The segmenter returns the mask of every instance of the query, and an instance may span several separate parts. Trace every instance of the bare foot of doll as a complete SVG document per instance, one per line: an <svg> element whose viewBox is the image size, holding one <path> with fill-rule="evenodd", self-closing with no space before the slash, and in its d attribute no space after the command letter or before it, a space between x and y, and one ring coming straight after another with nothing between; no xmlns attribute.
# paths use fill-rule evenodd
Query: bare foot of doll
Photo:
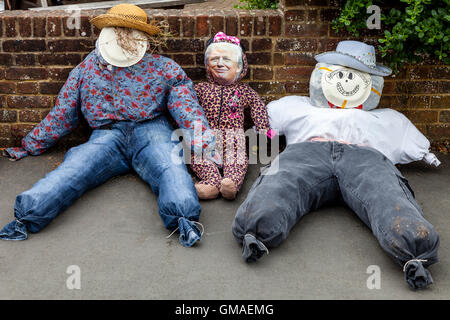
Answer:
<svg viewBox="0 0 450 320"><path fill-rule="evenodd" d="M210 185L206 184L196 183L195 186L199 199L206 200L214 199L218 197L219 191L215 186Z"/></svg>
<svg viewBox="0 0 450 320"><path fill-rule="evenodd" d="M229 178L224 178L221 182L221 186L220 191L222 195L225 199L231 200L235 199L237 191L237 189L235 183Z"/></svg>

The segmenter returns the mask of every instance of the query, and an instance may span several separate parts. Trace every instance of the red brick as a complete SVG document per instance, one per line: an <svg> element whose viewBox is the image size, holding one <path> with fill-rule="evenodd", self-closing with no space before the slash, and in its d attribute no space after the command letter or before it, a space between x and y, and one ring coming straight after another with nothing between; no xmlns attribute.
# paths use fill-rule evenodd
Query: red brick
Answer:
<svg viewBox="0 0 450 320"><path fill-rule="evenodd" d="M449 108L450 106L450 95L447 95L443 96L432 96L431 99L431 107L436 108Z"/></svg>
<svg viewBox="0 0 450 320"><path fill-rule="evenodd" d="M38 63L42 65L72 65L74 66L78 64L82 61L80 54L50 54L44 53L46 54L40 54L36 57L38 58Z"/></svg>
<svg viewBox="0 0 450 320"><path fill-rule="evenodd" d="M47 19L47 26L46 24L47 30L47 36L53 37L57 37L61 35L61 18L57 16L49 16Z"/></svg>
<svg viewBox="0 0 450 320"><path fill-rule="evenodd" d="M446 80L450 79L450 67L448 66L434 66L436 67L432 67L430 71L430 78L435 79L446 79Z"/></svg>
<svg viewBox="0 0 450 320"><path fill-rule="evenodd" d="M383 94L380 99L379 106L377 107L382 108L398 108L399 104L400 105L398 97L394 96L385 95ZM400 107L405 107L406 104L402 104L404 105Z"/></svg>
<svg viewBox="0 0 450 320"><path fill-rule="evenodd" d="M58 94L65 82L51 81L53 82L40 82L39 85L39 92L42 94Z"/></svg>
<svg viewBox="0 0 450 320"><path fill-rule="evenodd" d="M16 85L15 82L0 82L0 94L8 94L15 93L16 89Z"/></svg>
<svg viewBox="0 0 450 320"><path fill-rule="evenodd" d="M182 66L185 65L193 65L194 63L194 56L191 54L176 54L173 56L173 60Z"/></svg>
<svg viewBox="0 0 450 320"><path fill-rule="evenodd" d="M49 69L48 70L48 79L51 80L63 81L67 80L68 76L70 72L73 68L51 68Z"/></svg>
<svg viewBox="0 0 450 320"><path fill-rule="evenodd" d="M7 96L7 103L9 108L19 108L23 109L28 108L49 108L51 105L51 101L50 97L46 96Z"/></svg>
<svg viewBox="0 0 450 320"><path fill-rule="evenodd" d="M19 20L19 32L20 36L25 37L31 37L32 35L31 21L31 17L20 17Z"/></svg>
<svg viewBox="0 0 450 320"><path fill-rule="evenodd" d="M315 59L314 58L315 53L287 53L286 52L284 61L286 65L309 65L313 66L317 63Z"/></svg>
<svg viewBox="0 0 450 320"><path fill-rule="evenodd" d="M198 67L194 68L183 68L186 73L190 79L195 80L205 80L206 78L206 73L205 68L201 67L202 68Z"/></svg>
<svg viewBox="0 0 450 320"><path fill-rule="evenodd" d="M334 51L339 41L341 41L341 39L329 39L325 38L327 39L321 39L317 42L319 42L318 52Z"/></svg>
<svg viewBox="0 0 450 320"><path fill-rule="evenodd" d="M11 126L11 136L15 138L21 139L23 138L33 129L34 125L28 124L30 125L24 124L14 124L12 125Z"/></svg>
<svg viewBox="0 0 450 320"><path fill-rule="evenodd" d="M253 76L252 75L253 80L269 80L273 79L273 72L272 68L254 68L252 72Z"/></svg>
<svg viewBox="0 0 450 320"><path fill-rule="evenodd" d="M35 63L35 55L33 54L17 54L16 57L15 61L15 65L20 65L27 66L34 65Z"/></svg>
<svg viewBox="0 0 450 320"><path fill-rule="evenodd" d="M274 82L270 81L272 82L250 82L249 84L257 93L266 95L277 94L281 94L285 93L284 87L283 83L278 82Z"/></svg>
<svg viewBox="0 0 450 320"><path fill-rule="evenodd" d="M7 40L3 41L3 50L6 52L43 52L46 50L45 41L43 40Z"/></svg>
<svg viewBox="0 0 450 320"><path fill-rule="evenodd" d="M224 17L222 16L211 16L209 19L209 23L211 27L211 36L214 36L216 33L225 31L225 24Z"/></svg>
<svg viewBox="0 0 450 320"><path fill-rule="evenodd" d="M317 47L317 43L316 40L312 39L281 39L277 41L276 49L280 51L316 51Z"/></svg>
<svg viewBox="0 0 450 320"><path fill-rule="evenodd" d="M80 24L79 35L83 37L90 37L92 34L92 26L90 22L89 23L90 17L88 16L81 16L80 19Z"/></svg>
<svg viewBox="0 0 450 320"><path fill-rule="evenodd" d="M268 32L269 36L277 36L281 35L282 25L282 20L280 16L270 16L269 19L269 25Z"/></svg>
<svg viewBox="0 0 450 320"><path fill-rule="evenodd" d="M197 26L196 34L198 37L202 37L209 36L209 30L208 21L208 17L206 16L198 16L196 20L196 28Z"/></svg>
<svg viewBox="0 0 450 320"><path fill-rule="evenodd" d="M17 120L17 111L13 110L0 109L0 122L16 122ZM4 135L0 133L0 136L6 137L8 135ZM1 128L5 126L0 126L0 130L1 132Z"/></svg>
<svg viewBox="0 0 450 320"><path fill-rule="evenodd" d="M321 9L320 16L320 20L323 22L330 22L337 18L340 14L340 10L339 9L331 8L324 8L326 9Z"/></svg>
<svg viewBox="0 0 450 320"><path fill-rule="evenodd" d="M35 110L20 110L18 113L20 122L39 122L42 120L42 116L41 111Z"/></svg>
<svg viewBox="0 0 450 320"><path fill-rule="evenodd" d="M271 57L272 57L271 53L267 52L261 52L257 53L247 53L247 59L249 64L252 65L271 65Z"/></svg>
<svg viewBox="0 0 450 320"><path fill-rule="evenodd" d="M243 48L245 52L248 52L250 49L250 44L248 40L246 39L241 38L240 40L240 44L242 48Z"/></svg>
<svg viewBox="0 0 450 320"><path fill-rule="evenodd" d="M169 39L167 42L167 51L172 52L184 52L182 53L192 52L196 53L197 52L203 52L204 50L204 42L198 39L179 39L181 40L175 39Z"/></svg>
<svg viewBox="0 0 450 320"><path fill-rule="evenodd" d="M39 86L37 82L32 82L28 81L26 82L18 82L17 85L17 93L28 94L33 94L38 93L38 88Z"/></svg>
<svg viewBox="0 0 450 320"><path fill-rule="evenodd" d="M265 36L266 34L266 28L267 18L263 16L259 15L254 17L254 33L252 33L256 36Z"/></svg>
<svg viewBox="0 0 450 320"><path fill-rule="evenodd" d="M193 37L195 33L194 32L195 26L195 22L194 18L186 16L183 16L182 19L182 29L183 37Z"/></svg>
<svg viewBox="0 0 450 320"><path fill-rule="evenodd" d="M54 52L84 52L93 50L95 46L93 42L91 40L83 39L80 40L76 39L66 39L62 40L56 40L48 41L48 45L49 51Z"/></svg>
<svg viewBox="0 0 450 320"><path fill-rule="evenodd" d="M181 22L179 17L177 16L169 16L168 18L169 30L172 36L176 36L176 37L180 35L181 26Z"/></svg>
<svg viewBox="0 0 450 320"><path fill-rule="evenodd" d="M408 104L410 108L429 108L430 104L430 96L413 96L409 98L409 104Z"/></svg>
<svg viewBox="0 0 450 320"><path fill-rule="evenodd" d="M405 94L409 95L414 94L419 94L423 93L424 94L437 93L438 91L438 83L434 81L400 81L396 82L396 91L401 94Z"/></svg>
<svg viewBox="0 0 450 320"><path fill-rule="evenodd" d="M313 37L318 37L327 36L328 34L328 25L326 24L288 24L290 25L286 25L286 30L285 32L286 36L292 36Z"/></svg>
<svg viewBox="0 0 450 320"><path fill-rule="evenodd" d="M9 66L13 64L13 62L12 55L7 53L0 53L0 65Z"/></svg>
<svg viewBox="0 0 450 320"><path fill-rule="evenodd" d="M33 17L33 36L36 37L45 37L46 35L46 18L44 17Z"/></svg>
<svg viewBox="0 0 450 320"><path fill-rule="evenodd" d="M413 66L409 68L409 72L408 73L407 78L411 80L422 79L428 79L430 76L430 68L427 66Z"/></svg>
<svg viewBox="0 0 450 320"><path fill-rule="evenodd" d="M246 36L250 36L252 35L252 31L253 21L252 17L248 16L242 16L240 17L239 18L239 36L242 37Z"/></svg>
<svg viewBox="0 0 450 320"><path fill-rule="evenodd" d="M62 20L62 31L64 35L65 36L69 37L73 37L76 36L76 30L73 25L72 27L73 22L73 18L69 17L63 17ZM71 22L70 24L68 23L69 19L71 19L70 22ZM80 26L81 28L81 25Z"/></svg>
<svg viewBox="0 0 450 320"><path fill-rule="evenodd" d="M427 137L437 139L447 138L450 137L450 125L446 124L437 124L433 125L427 125Z"/></svg>
<svg viewBox="0 0 450 320"><path fill-rule="evenodd" d="M327 0L285 0L285 3L286 7L297 6L306 6L304 5L311 6L327 6L328 4Z"/></svg>
<svg viewBox="0 0 450 320"><path fill-rule="evenodd" d="M396 92L395 89L395 81L384 81L384 84L382 92L384 94L391 94Z"/></svg>
<svg viewBox="0 0 450 320"><path fill-rule="evenodd" d="M11 67L13 68L8 68L6 72L6 79L11 80L31 80L46 79L47 77L47 70L44 68L29 68L15 67Z"/></svg>
<svg viewBox="0 0 450 320"><path fill-rule="evenodd" d="M0 124L0 137L10 137L11 135L11 128L9 124ZM2 110L0 110L0 120L1 118Z"/></svg>
<svg viewBox="0 0 450 320"><path fill-rule="evenodd" d="M277 70L276 73L276 79L281 80L296 80L302 78L309 78L314 68L315 67L306 66L303 66L299 67L283 67Z"/></svg>
<svg viewBox="0 0 450 320"><path fill-rule="evenodd" d="M300 21L304 22L305 20L306 14L305 10L287 10L285 13L285 21L290 22L300 22Z"/></svg>
<svg viewBox="0 0 450 320"><path fill-rule="evenodd" d="M274 53L273 58L273 65L276 66L284 65L284 59L283 54L279 53Z"/></svg>
<svg viewBox="0 0 450 320"><path fill-rule="evenodd" d="M401 112L410 120L414 123L433 123L438 121L438 111L426 110L405 110Z"/></svg>
<svg viewBox="0 0 450 320"><path fill-rule="evenodd" d="M272 49L272 40L269 38L264 38L260 39L254 39L252 42L252 50L253 52L262 51L267 51Z"/></svg>
<svg viewBox="0 0 450 320"><path fill-rule="evenodd" d="M286 82L285 87L287 93L298 93L305 94L305 95L309 94L309 81L305 80L303 81L290 81Z"/></svg>
<svg viewBox="0 0 450 320"><path fill-rule="evenodd" d="M11 17L5 16L3 19L4 22L5 34L6 37L16 37L17 35L16 23L17 21L16 17Z"/></svg>
<svg viewBox="0 0 450 320"><path fill-rule="evenodd" d="M450 93L450 81L440 81L439 84L439 92L442 93Z"/></svg>
<svg viewBox="0 0 450 320"><path fill-rule="evenodd" d="M439 122L448 123L450 122L450 111L448 110L442 110L441 112L440 110L439 121Z"/></svg>
<svg viewBox="0 0 450 320"><path fill-rule="evenodd" d="M227 35L236 36L238 35L238 18L235 16L227 16L226 19L226 33Z"/></svg>

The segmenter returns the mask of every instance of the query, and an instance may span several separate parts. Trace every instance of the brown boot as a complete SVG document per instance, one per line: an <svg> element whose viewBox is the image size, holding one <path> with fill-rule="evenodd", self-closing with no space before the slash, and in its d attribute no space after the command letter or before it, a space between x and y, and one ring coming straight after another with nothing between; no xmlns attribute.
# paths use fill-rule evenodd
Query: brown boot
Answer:
<svg viewBox="0 0 450 320"><path fill-rule="evenodd" d="M220 191L224 199L232 200L235 199L237 191L237 188L234 182L229 178L224 178L221 182L221 186Z"/></svg>
<svg viewBox="0 0 450 320"><path fill-rule="evenodd" d="M218 197L219 191L216 187L211 185L207 184L196 183L195 186L199 199L205 200L214 199Z"/></svg>

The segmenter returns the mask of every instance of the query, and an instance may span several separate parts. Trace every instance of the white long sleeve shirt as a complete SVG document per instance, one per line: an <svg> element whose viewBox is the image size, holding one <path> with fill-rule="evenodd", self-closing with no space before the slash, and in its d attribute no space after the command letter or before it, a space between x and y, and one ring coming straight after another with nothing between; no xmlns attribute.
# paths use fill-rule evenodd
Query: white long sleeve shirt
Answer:
<svg viewBox="0 0 450 320"><path fill-rule="evenodd" d="M281 135L285 135L287 144L302 142L317 138L342 141L349 143L371 147L381 152L395 164L399 163L403 164L423 159L428 164L438 166L440 162L433 153L429 152L430 142L403 114L391 109L378 109L367 111L356 109L343 109L319 108L312 105L309 97L301 96L288 96L267 104L270 126Z"/></svg>

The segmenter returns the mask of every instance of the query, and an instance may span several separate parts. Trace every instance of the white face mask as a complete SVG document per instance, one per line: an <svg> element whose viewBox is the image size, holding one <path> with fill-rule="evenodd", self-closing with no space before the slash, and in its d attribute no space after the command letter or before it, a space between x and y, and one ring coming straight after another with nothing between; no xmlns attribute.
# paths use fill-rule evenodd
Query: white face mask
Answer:
<svg viewBox="0 0 450 320"><path fill-rule="evenodd" d="M372 80L370 74L341 66L336 65L332 65L328 67L331 71L323 72L321 80L321 85L323 93L326 99L331 103L342 108L355 108L363 104L370 95L372 86Z"/></svg>

